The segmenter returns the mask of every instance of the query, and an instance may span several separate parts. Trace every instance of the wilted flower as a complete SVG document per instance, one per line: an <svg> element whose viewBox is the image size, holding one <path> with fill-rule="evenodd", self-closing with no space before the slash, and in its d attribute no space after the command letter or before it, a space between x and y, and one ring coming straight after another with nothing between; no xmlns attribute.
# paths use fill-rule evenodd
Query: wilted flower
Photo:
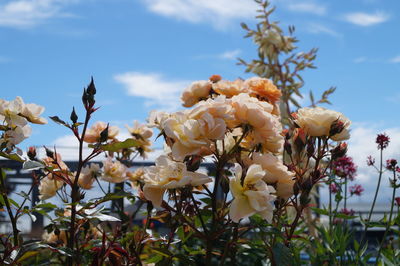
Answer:
<svg viewBox="0 0 400 266"><path fill-rule="evenodd" d="M95 143L100 141L100 134L106 129L108 125L104 122L99 121L97 122L90 127L92 128L87 129L86 133L84 137L84 141L88 143ZM109 126L108 129L108 139L115 139L119 132L119 128L115 126Z"/></svg>
<svg viewBox="0 0 400 266"><path fill-rule="evenodd" d="M102 180L112 183L120 183L126 180L127 178L127 167L120 162L118 161L114 161L109 157L104 161L103 162L103 174L101 177Z"/></svg>
<svg viewBox="0 0 400 266"><path fill-rule="evenodd" d="M353 181L356 175L357 167L354 163L351 157L344 156L337 159L333 162L333 168L337 176L339 176L343 178L347 178Z"/></svg>
<svg viewBox="0 0 400 266"><path fill-rule="evenodd" d="M234 176L230 181L230 188L233 198L234 198L231 204L229 213L231 220L238 223L240 219L245 218L257 213L270 223L272 220L274 206L273 203L277 196L271 195L276 191L273 187L267 185L263 180L265 173L260 165L251 165L248 169L246 175L242 182L242 168L239 164L235 164L235 169Z"/></svg>
<svg viewBox="0 0 400 266"><path fill-rule="evenodd" d="M198 186L212 181L211 178L204 174L187 171L186 163L172 161L168 156L162 155L155 160L155 165L145 169L145 172L143 177L145 184L143 188L144 196L153 203L154 206L161 207L164 192L168 189L180 188L188 185L193 186Z"/></svg>
<svg viewBox="0 0 400 266"><path fill-rule="evenodd" d="M357 184L354 185L349 188L349 190L351 195L354 195L361 196L361 194L364 190L364 189L361 185Z"/></svg>
<svg viewBox="0 0 400 266"><path fill-rule="evenodd" d="M315 137L329 137L333 140L338 141L348 140L350 136L349 131L349 127L351 123L349 119L342 114L338 112L320 107L310 108L306 107L298 110L297 114L295 116L295 123L301 128L309 135ZM342 128L341 132L332 136L330 134L332 125L339 122L340 121Z"/></svg>
<svg viewBox="0 0 400 266"><path fill-rule="evenodd" d="M377 145L378 143L378 149L382 150L388 147L388 146L390 142L390 138L384 133L380 134L378 134L376 140Z"/></svg>
<svg viewBox="0 0 400 266"><path fill-rule="evenodd" d="M200 101L205 99L209 96L212 85L210 81L195 81L197 82L193 82L190 86L185 89L181 97L181 99L183 102L183 106L188 107L190 107L194 105Z"/></svg>

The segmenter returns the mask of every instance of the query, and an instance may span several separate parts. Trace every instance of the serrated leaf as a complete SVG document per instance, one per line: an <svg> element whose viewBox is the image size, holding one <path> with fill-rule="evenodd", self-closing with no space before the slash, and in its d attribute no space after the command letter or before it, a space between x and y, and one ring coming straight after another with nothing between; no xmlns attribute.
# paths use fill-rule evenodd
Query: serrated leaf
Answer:
<svg viewBox="0 0 400 266"><path fill-rule="evenodd" d="M8 154L3 152L0 152L0 156L14 161L23 162L25 161L22 157L15 153Z"/></svg>
<svg viewBox="0 0 400 266"><path fill-rule="evenodd" d="M97 219L103 222L107 221L112 222L120 222L121 220L113 216L100 213L94 213L94 214L86 216L86 218L93 219Z"/></svg>
<svg viewBox="0 0 400 266"><path fill-rule="evenodd" d="M31 171L35 170L42 169L45 167L42 163L35 161L25 161L23 164L23 169L26 170L33 170Z"/></svg>
<svg viewBox="0 0 400 266"><path fill-rule="evenodd" d="M54 122L67 127L70 128L69 124L64 121L57 116L50 116L49 118L54 121Z"/></svg>
<svg viewBox="0 0 400 266"><path fill-rule="evenodd" d="M38 253L39 255L39 251L28 251L24 253L17 261L19 263L20 263L29 258L37 255Z"/></svg>
<svg viewBox="0 0 400 266"><path fill-rule="evenodd" d="M126 139L125 141L121 142L112 143L104 145L101 145L100 147L103 151L107 151L116 152L120 151L121 149L125 149L135 147L139 145L139 144L140 143L133 139Z"/></svg>

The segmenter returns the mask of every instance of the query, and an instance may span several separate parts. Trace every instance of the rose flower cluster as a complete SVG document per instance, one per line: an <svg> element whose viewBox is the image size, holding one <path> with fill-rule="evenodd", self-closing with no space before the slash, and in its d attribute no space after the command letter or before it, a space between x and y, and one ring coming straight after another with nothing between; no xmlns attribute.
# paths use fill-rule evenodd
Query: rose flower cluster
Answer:
<svg viewBox="0 0 400 266"><path fill-rule="evenodd" d="M173 113L155 112L151 113L149 120L150 125L159 129L164 137L166 145L165 154L158 158L155 166L145 170L143 195L157 206L161 205L164 193L168 189L203 185L212 181L209 177L201 173L189 171L186 166L195 158L202 161L208 157L231 165L235 164L235 169L232 174L229 185L233 200L230 209L230 218L236 222L257 213L266 219L271 220L274 200L278 197L286 199L293 194L294 174L282 163L281 156L284 140L280 118L278 103L281 93L271 81L267 79L258 78L230 81L222 80L220 76L214 75L207 81L196 81L184 90L181 98L185 107L193 107L182 111Z"/></svg>
<svg viewBox="0 0 400 266"><path fill-rule="evenodd" d="M144 124L134 121L133 127L125 125L131 136L128 140L134 141L135 145L130 148L122 148L118 150L105 152L106 158L102 163L102 168L99 164L91 163L84 166L79 174L78 183L79 187L86 190L91 189L97 179L112 183L121 183L130 180L135 187L137 179L142 175L138 174L141 170L132 172L122 161L132 159L138 155L147 159L147 153L151 151L150 147L151 145L152 130ZM56 195L57 191L65 185L72 185L78 173L70 171L69 167L62 161L60 153L47 152L47 157L41 160L46 169L46 175L42 178L39 186L40 196L41 199L47 199ZM102 143L109 146L117 145L121 143L117 138L120 130L117 126L110 126L104 122L98 121L87 130L83 140L90 145L95 145L94 152ZM99 154L103 150L99 149L95 154ZM107 132L106 137L101 132Z"/></svg>

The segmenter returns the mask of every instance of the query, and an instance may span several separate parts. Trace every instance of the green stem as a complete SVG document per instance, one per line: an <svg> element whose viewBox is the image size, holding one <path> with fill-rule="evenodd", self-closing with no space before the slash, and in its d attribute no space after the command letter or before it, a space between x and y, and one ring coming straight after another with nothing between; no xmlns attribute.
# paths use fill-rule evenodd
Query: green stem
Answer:
<svg viewBox="0 0 400 266"><path fill-rule="evenodd" d="M367 231L369 227L370 220L372 216L373 211L375 206L376 201L380 186L382 176L383 172L383 149L380 149L380 165L378 182L375 193L371 208L368 217L367 222L365 225L363 236L361 239L361 243L363 243L365 239Z"/></svg>
<svg viewBox="0 0 400 266"><path fill-rule="evenodd" d="M390 229L391 225L393 212L395 199L396 185L396 172L397 171L393 170L393 190L391 202L391 207L390 212L389 219L387 223L386 229L384 233L383 237L380 244L377 256L375 263L375 265L377 265L379 260L383 245L386 237Z"/></svg>

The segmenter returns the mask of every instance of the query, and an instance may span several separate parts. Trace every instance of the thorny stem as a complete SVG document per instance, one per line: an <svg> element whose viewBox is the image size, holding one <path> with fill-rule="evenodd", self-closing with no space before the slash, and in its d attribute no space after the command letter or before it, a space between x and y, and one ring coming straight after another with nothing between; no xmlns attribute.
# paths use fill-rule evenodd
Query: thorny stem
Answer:
<svg viewBox="0 0 400 266"><path fill-rule="evenodd" d="M76 227L75 223L76 215L76 206L79 201L79 194L78 180L82 169L84 164L83 155L83 143L86 132L91 115L92 110L86 110L86 115L83 130L79 139L78 137L79 143L79 162L78 167L73 184L72 183L71 196L72 203L71 206L71 216L70 231L68 241L68 247L74 252L75 235ZM72 266L75 259L79 262L79 255L68 257L68 265Z"/></svg>
<svg viewBox="0 0 400 266"><path fill-rule="evenodd" d="M202 226L205 233L207 234L208 231L206 227L200 211L197 204L192 192L193 191L190 191L190 195L194 205L199 218Z"/></svg>
<svg viewBox="0 0 400 266"><path fill-rule="evenodd" d="M11 221L13 232L13 243L15 247L19 245L19 231L17 227L17 220L15 216L13 215L12 211L8 197L4 180L3 179L3 171L1 167L0 169L0 177L1 193L3 198ZM4 177L5 179L5 174Z"/></svg>

